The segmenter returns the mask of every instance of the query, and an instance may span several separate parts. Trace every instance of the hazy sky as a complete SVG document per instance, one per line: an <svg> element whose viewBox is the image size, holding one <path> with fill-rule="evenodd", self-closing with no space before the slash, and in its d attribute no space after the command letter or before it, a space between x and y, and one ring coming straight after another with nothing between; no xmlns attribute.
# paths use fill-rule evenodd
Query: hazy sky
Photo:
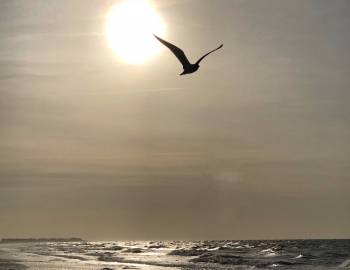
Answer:
<svg viewBox="0 0 350 270"><path fill-rule="evenodd" d="M161 54L143 65L129 65L115 58L103 35L106 14L115 1L86 0L0 0L0 237L80 236L89 239L128 239L297 238L350 237L350 27L350 1L346 0L216 0L177 0L156 2L157 10L167 25L167 39L183 47L193 60L223 42L224 48L206 59L198 72L188 76L178 76L182 68L170 51L164 49Z"/></svg>

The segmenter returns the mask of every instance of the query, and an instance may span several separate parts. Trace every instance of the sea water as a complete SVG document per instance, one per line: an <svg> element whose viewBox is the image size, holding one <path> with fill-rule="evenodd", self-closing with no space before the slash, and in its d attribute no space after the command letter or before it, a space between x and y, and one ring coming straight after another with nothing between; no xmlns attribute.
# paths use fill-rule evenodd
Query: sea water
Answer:
<svg viewBox="0 0 350 270"><path fill-rule="evenodd" d="M66 242L60 243L50 242L44 243L0 244L0 269L28 269L40 270L44 269L59 270L84 269L88 270L129 269L237 269L308 269L312 270L321 269L350 269L350 240L278 240L260 241L226 240L222 241L124 241L102 242Z"/></svg>

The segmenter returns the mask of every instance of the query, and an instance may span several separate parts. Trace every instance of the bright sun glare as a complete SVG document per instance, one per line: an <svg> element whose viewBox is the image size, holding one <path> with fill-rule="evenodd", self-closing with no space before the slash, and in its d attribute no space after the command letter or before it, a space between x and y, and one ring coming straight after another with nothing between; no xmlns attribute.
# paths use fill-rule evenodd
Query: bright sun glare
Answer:
<svg viewBox="0 0 350 270"><path fill-rule="evenodd" d="M146 0L122 0L112 7L107 16L106 31L106 35L109 45L117 56L129 64L142 64L160 52L161 48L161 44L153 37L153 33L163 37L165 33L165 24L155 10L150 1Z"/></svg>

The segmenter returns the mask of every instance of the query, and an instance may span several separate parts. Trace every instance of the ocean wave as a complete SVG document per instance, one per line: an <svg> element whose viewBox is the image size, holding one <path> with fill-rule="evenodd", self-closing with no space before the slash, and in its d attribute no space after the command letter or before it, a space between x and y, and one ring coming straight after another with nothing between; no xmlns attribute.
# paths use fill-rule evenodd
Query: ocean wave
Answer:
<svg viewBox="0 0 350 270"><path fill-rule="evenodd" d="M116 251L122 250L125 248L118 245L112 245L110 246L106 246L102 248L103 250Z"/></svg>
<svg viewBox="0 0 350 270"><path fill-rule="evenodd" d="M261 250L260 252L263 256L268 257L274 257L278 255L273 249L274 248L269 248L267 249Z"/></svg>
<svg viewBox="0 0 350 270"><path fill-rule="evenodd" d="M346 259L345 261L341 263L339 267L344 268L350 268L350 259Z"/></svg>
<svg viewBox="0 0 350 270"><path fill-rule="evenodd" d="M146 250L144 250L140 248L129 248L124 250L121 252L126 253L141 253L145 251Z"/></svg>
<svg viewBox="0 0 350 270"><path fill-rule="evenodd" d="M192 249L186 250L188 249L175 249L168 253L168 255L185 256L198 256L202 254L203 254L204 251L200 250Z"/></svg>
<svg viewBox="0 0 350 270"><path fill-rule="evenodd" d="M222 264L226 264L239 265L244 263L244 261L242 257L236 255L230 254L227 253L223 254L204 253L197 258L192 259L189 261L194 262L217 263Z"/></svg>

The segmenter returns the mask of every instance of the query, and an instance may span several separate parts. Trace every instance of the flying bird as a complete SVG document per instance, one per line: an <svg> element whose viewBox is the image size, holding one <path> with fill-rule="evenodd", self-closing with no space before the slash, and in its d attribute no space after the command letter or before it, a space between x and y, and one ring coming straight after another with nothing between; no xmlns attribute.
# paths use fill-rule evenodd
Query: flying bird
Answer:
<svg viewBox="0 0 350 270"><path fill-rule="evenodd" d="M192 73L198 70L200 66L199 65L200 62L207 56L213 52L223 47L222 43L220 46L213 50L205 54L200 58L193 64L190 63L183 50L172 44L166 41L155 35L154 35L161 43L170 49L172 53L176 56L183 66L183 72L178 75L183 75Z"/></svg>

